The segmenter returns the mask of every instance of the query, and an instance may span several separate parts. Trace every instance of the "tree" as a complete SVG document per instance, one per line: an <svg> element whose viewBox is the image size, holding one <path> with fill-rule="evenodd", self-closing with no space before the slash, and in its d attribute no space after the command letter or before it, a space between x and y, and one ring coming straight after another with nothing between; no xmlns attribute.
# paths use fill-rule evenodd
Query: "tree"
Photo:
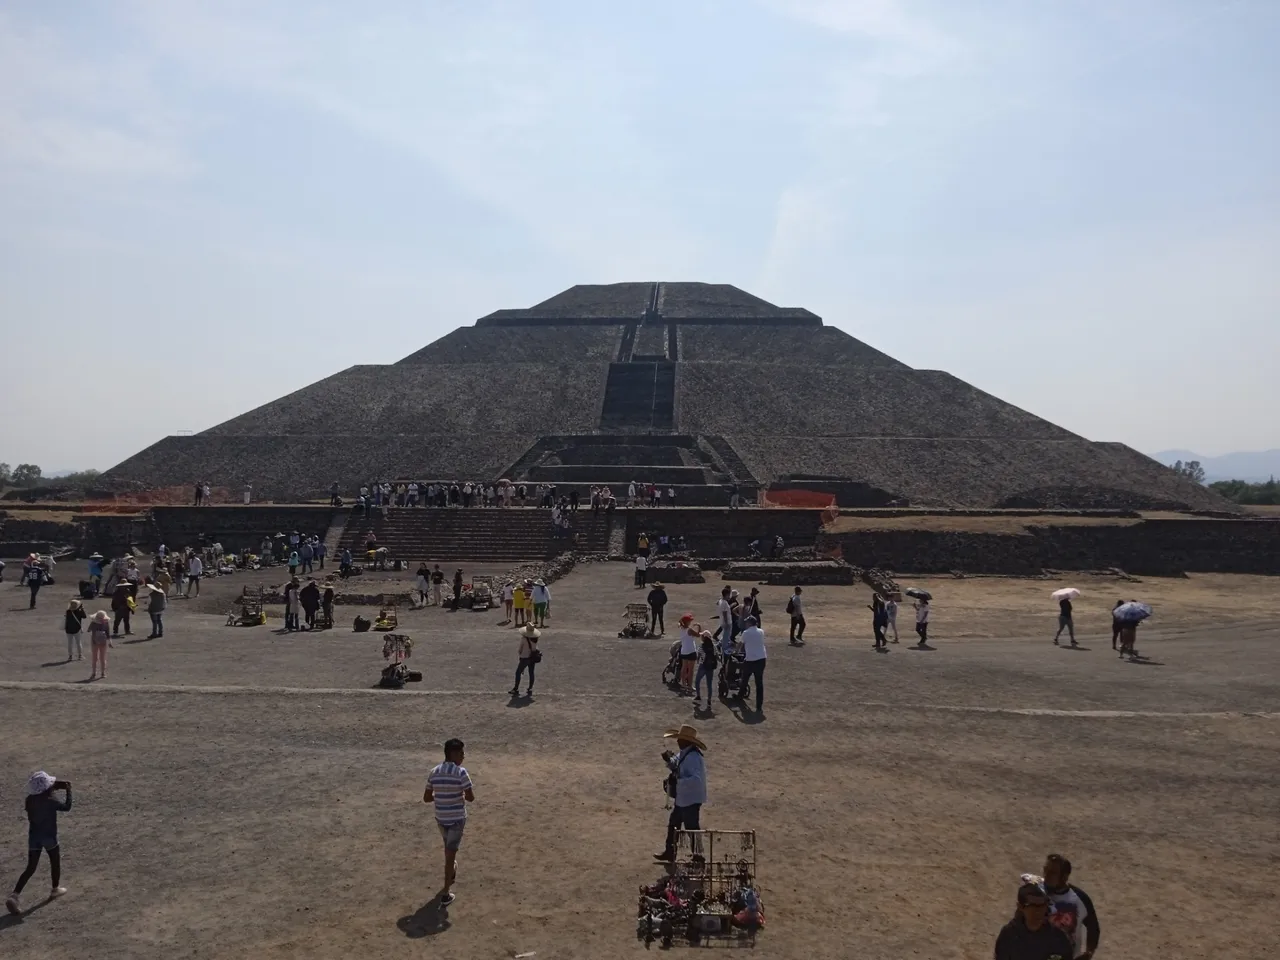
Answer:
<svg viewBox="0 0 1280 960"><path fill-rule="evenodd" d="M9 464L7 463L0 462L0 486L8 484L11 478L11 469Z"/></svg>
<svg viewBox="0 0 1280 960"><path fill-rule="evenodd" d="M1198 484L1204 484L1206 478L1204 469L1199 461L1189 461L1185 463L1179 459L1175 463L1172 468L1174 472Z"/></svg>
<svg viewBox="0 0 1280 960"><path fill-rule="evenodd" d="M38 483L42 475L41 468L36 464L20 464L12 470L11 481L14 486L23 487L32 486Z"/></svg>
<svg viewBox="0 0 1280 960"><path fill-rule="evenodd" d="M1211 489L1228 499L1243 505L1273 505L1280 504L1280 483L1273 477L1266 482L1260 483L1251 483L1240 480L1218 481L1209 485Z"/></svg>

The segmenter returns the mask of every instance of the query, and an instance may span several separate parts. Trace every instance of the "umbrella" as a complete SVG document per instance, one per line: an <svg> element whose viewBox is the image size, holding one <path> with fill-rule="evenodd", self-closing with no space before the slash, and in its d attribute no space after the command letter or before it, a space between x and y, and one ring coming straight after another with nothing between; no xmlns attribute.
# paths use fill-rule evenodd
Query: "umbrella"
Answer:
<svg viewBox="0 0 1280 960"><path fill-rule="evenodd" d="M1134 601L1130 601L1114 609L1112 613L1113 619L1125 623L1137 623L1151 616L1153 611L1150 605Z"/></svg>
<svg viewBox="0 0 1280 960"><path fill-rule="evenodd" d="M1065 599L1070 600L1074 600L1080 595L1080 591L1072 587L1056 590L1051 594L1051 598L1057 601Z"/></svg>
<svg viewBox="0 0 1280 960"><path fill-rule="evenodd" d="M929 602L933 599L931 593L925 590L917 588L908 588L904 591L905 595Z"/></svg>

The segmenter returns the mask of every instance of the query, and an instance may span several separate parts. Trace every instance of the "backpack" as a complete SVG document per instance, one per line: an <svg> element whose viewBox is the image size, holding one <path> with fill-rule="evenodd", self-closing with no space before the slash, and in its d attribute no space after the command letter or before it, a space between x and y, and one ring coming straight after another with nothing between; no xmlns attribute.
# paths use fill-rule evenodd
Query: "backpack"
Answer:
<svg viewBox="0 0 1280 960"><path fill-rule="evenodd" d="M354 632L367 632L371 627L371 621L363 616L358 616L354 618L353 625Z"/></svg>
<svg viewBox="0 0 1280 960"><path fill-rule="evenodd" d="M792 600L788 600L785 610L786 614L793 614L795 609L794 607L794 603Z"/></svg>

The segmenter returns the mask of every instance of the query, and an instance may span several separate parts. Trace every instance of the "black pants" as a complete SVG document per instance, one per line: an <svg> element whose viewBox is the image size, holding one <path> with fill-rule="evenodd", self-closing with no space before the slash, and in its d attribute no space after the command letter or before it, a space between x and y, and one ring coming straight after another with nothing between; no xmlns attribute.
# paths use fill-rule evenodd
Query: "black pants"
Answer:
<svg viewBox="0 0 1280 960"><path fill-rule="evenodd" d="M520 658L518 664L513 689L518 689L522 677L527 667L529 678L529 684L528 689L532 690L535 680L535 674L536 662L531 658Z"/></svg>
<svg viewBox="0 0 1280 960"><path fill-rule="evenodd" d="M805 618L801 615L791 617L790 626L790 642L799 642L803 641L803 636L806 624Z"/></svg>
<svg viewBox="0 0 1280 960"><path fill-rule="evenodd" d="M38 867L41 849L29 850L28 862L26 867L13 888L13 894L20 894ZM47 851L50 863L51 883L51 888L58 888L60 879L60 850L57 846Z"/></svg>
<svg viewBox="0 0 1280 960"><path fill-rule="evenodd" d="M755 683L755 706L757 713L762 709L764 690L763 676L767 662L766 658L752 661L745 661L742 666L742 683L739 696L745 697L747 690L747 686L753 679Z"/></svg>
<svg viewBox="0 0 1280 960"><path fill-rule="evenodd" d="M663 616L664 608L661 606L652 606L651 611L650 633L665 632L665 626Z"/></svg>
<svg viewBox="0 0 1280 960"><path fill-rule="evenodd" d="M691 805L673 807L669 819L666 839L665 852L669 854L675 854L676 834L678 829L695 830L700 830L700 810L701 804L689 804Z"/></svg>
<svg viewBox="0 0 1280 960"><path fill-rule="evenodd" d="M885 636L885 625L878 622L873 622L873 627L875 638L875 646L878 648L883 646L887 646L887 640Z"/></svg>
<svg viewBox="0 0 1280 960"><path fill-rule="evenodd" d="M1117 621L1113 620L1112 631L1112 644L1113 650L1117 649L1120 632L1122 628L1122 624Z"/></svg>
<svg viewBox="0 0 1280 960"><path fill-rule="evenodd" d="M306 623L308 627L314 629L316 624L316 616L317 608L311 607L304 607L304 612Z"/></svg>
<svg viewBox="0 0 1280 960"><path fill-rule="evenodd" d="M123 622L125 635L131 634L130 623L130 612L126 609L115 613L112 635L119 637L120 627Z"/></svg>
<svg viewBox="0 0 1280 960"><path fill-rule="evenodd" d="M30 588L30 603L29 608L33 610L36 606L36 597L42 584L38 581L34 581L27 584Z"/></svg>
<svg viewBox="0 0 1280 960"><path fill-rule="evenodd" d="M916 627L916 631L920 639L920 644L923 644L927 642L928 622L917 622Z"/></svg>
<svg viewBox="0 0 1280 960"><path fill-rule="evenodd" d="M646 581L646 571L638 569L635 572L635 585L641 587L645 585Z"/></svg>

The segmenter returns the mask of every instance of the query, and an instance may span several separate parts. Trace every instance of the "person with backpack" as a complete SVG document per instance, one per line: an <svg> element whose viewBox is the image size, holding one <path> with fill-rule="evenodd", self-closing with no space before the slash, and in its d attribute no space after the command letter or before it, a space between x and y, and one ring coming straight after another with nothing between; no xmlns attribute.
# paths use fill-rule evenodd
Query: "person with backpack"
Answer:
<svg viewBox="0 0 1280 960"><path fill-rule="evenodd" d="M667 795L674 802L669 819L664 850L654 855L654 859L661 862L675 861L677 830L700 831L700 807L707 802L707 779L704 755L707 748L705 743L699 739L696 728L686 723L677 729L669 729L663 735L664 739L675 739L680 752L663 751L662 756L669 772L665 787Z"/></svg>
<svg viewBox="0 0 1280 960"><path fill-rule="evenodd" d="M60 850L57 829L57 813L70 811L72 804L71 782L58 780L44 771L36 771L27 781L27 794L24 805L28 821L28 861L25 869L18 879L12 892L5 903L10 914L21 915L20 897L25 886L37 869L42 851L46 853L50 863L51 887L49 899L57 899L68 891L60 885ZM64 791L64 798L59 800L53 796L58 789Z"/></svg>
<svg viewBox="0 0 1280 960"><path fill-rule="evenodd" d="M540 631L531 623L527 623L522 630L518 650L518 665L515 677L515 682L509 694L513 697L519 696L520 681L527 668L529 676L528 686L524 697L531 698L535 679L536 665L542 658L541 652L538 648L538 642L540 638Z"/></svg>

